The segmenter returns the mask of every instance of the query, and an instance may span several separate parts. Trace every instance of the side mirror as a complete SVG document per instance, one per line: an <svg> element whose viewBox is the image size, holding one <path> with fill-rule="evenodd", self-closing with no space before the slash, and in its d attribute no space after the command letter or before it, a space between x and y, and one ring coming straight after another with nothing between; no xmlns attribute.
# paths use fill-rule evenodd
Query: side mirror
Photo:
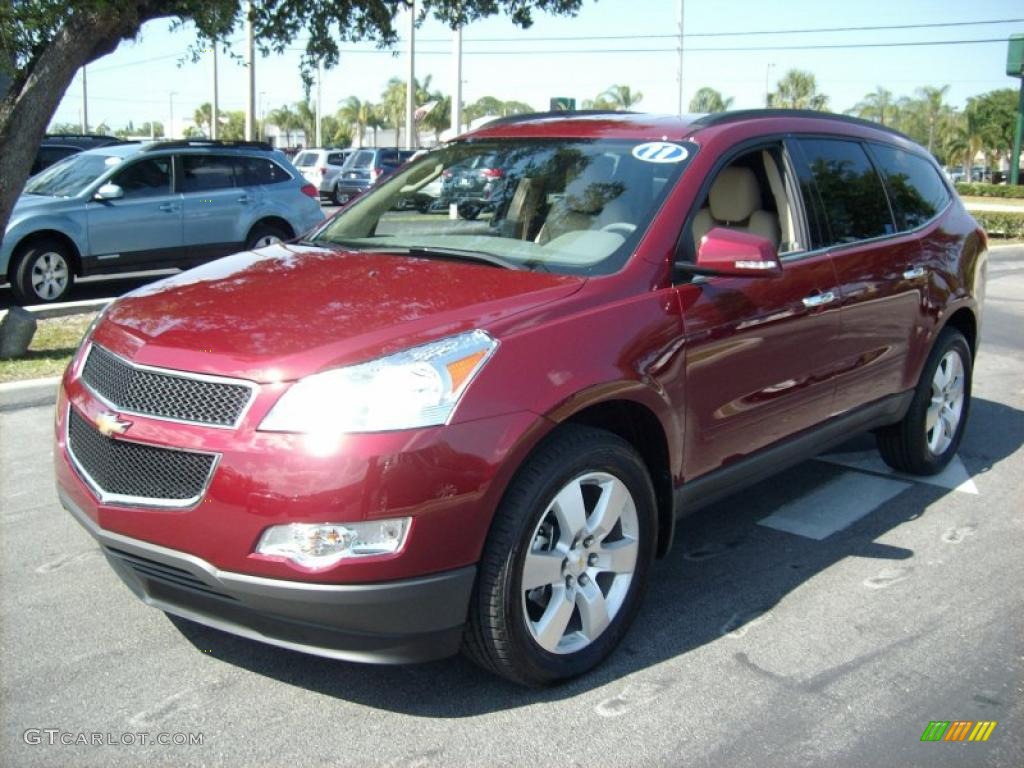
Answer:
<svg viewBox="0 0 1024 768"><path fill-rule="evenodd" d="M777 277L782 275L782 266L775 245L768 239L757 235L721 227L714 227L702 238L698 248L696 264L682 263L677 265L682 269L698 274L707 275L745 277Z"/></svg>
<svg viewBox="0 0 1024 768"><path fill-rule="evenodd" d="M123 190L119 185L108 183L99 187L94 196L94 199L104 201L114 200L123 198L124 194Z"/></svg>

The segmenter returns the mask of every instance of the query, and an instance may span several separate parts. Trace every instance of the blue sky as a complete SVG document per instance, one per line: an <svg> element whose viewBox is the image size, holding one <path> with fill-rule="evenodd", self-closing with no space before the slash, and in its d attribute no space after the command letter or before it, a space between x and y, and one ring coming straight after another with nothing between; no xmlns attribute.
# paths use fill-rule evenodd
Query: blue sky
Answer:
<svg viewBox="0 0 1024 768"><path fill-rule="evenodd" d="M625 84L644 93L638 109L674 113L677 103L675 41L642 36L674 34L677 30L678 0L588 0L576 18L537 15L533 28L523 31L501 17L468 26L464 33L464 98L468 103L483 95L520 100L545 109L550 96L592 97L612 84ZM754 36L687 37L683 88L687 101L698 88L707 84L734 98L734 108L763 106L766 75L772 85L787 69L796 67L813 72L835 111L847 109L879 84L902 96L922 85L950 85L948 102L961 107L968 96L997 88L1018 86L1018 81L1005 76L1006 43L812 50L707 51L711 48L937 41L1000 38L1024 31L1024 22L940 28ZM102 121L116 129L128 121L167 120L173 91L175 116L191 115L201 102L212 100L211 62L178 63L195 36L188 27L172 31L167 21L147 24L139 38L89 67L89 118L93 126ZM692 34L971 21L1024 18L1024 8L1019 1L979 0L969 3L944 0L832 1L686 0L685 31ZM376 100L390 76L405 77L406 58L363 44L345 46L340 66L323 74L324 110L331 111L350 94ZM303 96L298 70L299 52L257 59L257 87L266 111ZM437 22L427 22L417 32L417 76L432 75L434 85L450 93L452 76L451 33ZM220 56L220 108L244 109L245 69L225 56ZM56 113L55 122L78 122L81 103L81 80L77 76ZM631 35L622 40L585 40L581 37ZM616 49L645 52L614 53L594 49Z"/></svg>

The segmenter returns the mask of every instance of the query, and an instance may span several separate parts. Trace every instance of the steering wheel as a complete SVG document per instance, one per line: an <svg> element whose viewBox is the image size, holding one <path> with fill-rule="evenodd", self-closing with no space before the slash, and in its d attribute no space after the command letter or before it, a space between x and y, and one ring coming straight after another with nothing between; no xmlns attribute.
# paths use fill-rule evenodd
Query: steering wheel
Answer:
<svg viewBox="0 0 1024 768"><path fill-rule="evenodd" d="M636 229L636 225L626 222L613 222L601 227L600 231L618 234L625 236L632 234Z"/></svg>

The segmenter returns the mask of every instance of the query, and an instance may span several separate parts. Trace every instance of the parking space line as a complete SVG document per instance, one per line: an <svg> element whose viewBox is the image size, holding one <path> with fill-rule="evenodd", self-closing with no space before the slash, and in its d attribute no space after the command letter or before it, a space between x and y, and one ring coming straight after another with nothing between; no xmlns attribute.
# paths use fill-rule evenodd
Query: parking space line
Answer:
<svg viewBox="0 0 1024 768"><path fill-rule="evenodd" d="M857 472L845 472L802 497L782 506L769 516L758 521L759 525L821 541L836 532L849 526L904 490L911 487L911 483Z"/></svg>
<svg viewBox="0 0 1024 768"><path fill-rule="evenodd" d="M928 476L912 476L897 472L887 465L875 450L819 455L818 460L873 474L887 476L912 482L920 482L963 493L978 495L979 491L959 456L954 456L945 469L936 475Z"/></svg>

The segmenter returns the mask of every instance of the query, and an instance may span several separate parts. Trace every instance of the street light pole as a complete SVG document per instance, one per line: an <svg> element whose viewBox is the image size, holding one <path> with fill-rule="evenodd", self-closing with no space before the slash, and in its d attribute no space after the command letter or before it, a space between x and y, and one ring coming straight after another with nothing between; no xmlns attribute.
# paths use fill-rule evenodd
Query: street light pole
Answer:
<svg viewBox="0 0 1024 768"><path fill-rule="evenodd" d="M175 134L174 127L174 97L177 93L171 90L169 93L169 122L165 134L168 139L173 139Z"/></svg>
<svg viewBox="0 0 1024 768"><path fill-rule="evenodd" d="M456 137L461 133L462 123L462 28L460 27L453 31L453 57L454 61L453 72L454 81L452 90L451 119L452 138Z"/></svg>
<svg viewBox="0 0 1024 768"><path fill-rule="evenodd" d="M406 95L405 124L406 138L405 149L413 149L414 112L415 98L415 29L416 11L415 0L413 1L409 9L409 42L408 71Z"/></svg>
<svg viewBox="0 0 1024 768"><path fill-rule="evenodd" d="M770 62L766 65L765 86L765 108L771 108L771 97L769 81L770 79L770 71L775 66L774 62Z"/></svg>
<svg viewBox="0 0 1024 768"><path fill-rule="evenodd" d="M678 43L678 85L679 89L678 98L678 113L681 117L684 113L684 83L683 79L684 69L684 0L679 0L678 6L679 10L678 31L679 36Z"/></svg>
<svg viewBox="0 0 1024 768"><path fill-rule="evenodd" d="M88 108L87 77L87 66L82 66L82 100L81 129L83 134L88 134L89 129Z"/></svg>
<svg viewBox="0 0 1024 768"><path fill-rule="evenodd" d="M246 25L247 37L248 96L247 101L245 129L245 140L252 141L255 137L255 53L253 15L254 10L252 0L248 0L247 7L247 21Z"/></svg>
<svg viewBox="0 0 1024 768"><path fill-rule="evenodd" d="M316 121L315 136L316 142L315 147L323 147L322 132L322 112L321 108L322 98L322 67L320 61L317 64L317 95L315 117Z"/></svg>
<svg viewBox="0 0 1024 768"><path fill-rule="evenodd" d="M213 64L213 99L211 107L211 139L216 141L218 132L218 76L217 53L217 41L214 39L212 51L213 56L212 60Z"/></svg>

